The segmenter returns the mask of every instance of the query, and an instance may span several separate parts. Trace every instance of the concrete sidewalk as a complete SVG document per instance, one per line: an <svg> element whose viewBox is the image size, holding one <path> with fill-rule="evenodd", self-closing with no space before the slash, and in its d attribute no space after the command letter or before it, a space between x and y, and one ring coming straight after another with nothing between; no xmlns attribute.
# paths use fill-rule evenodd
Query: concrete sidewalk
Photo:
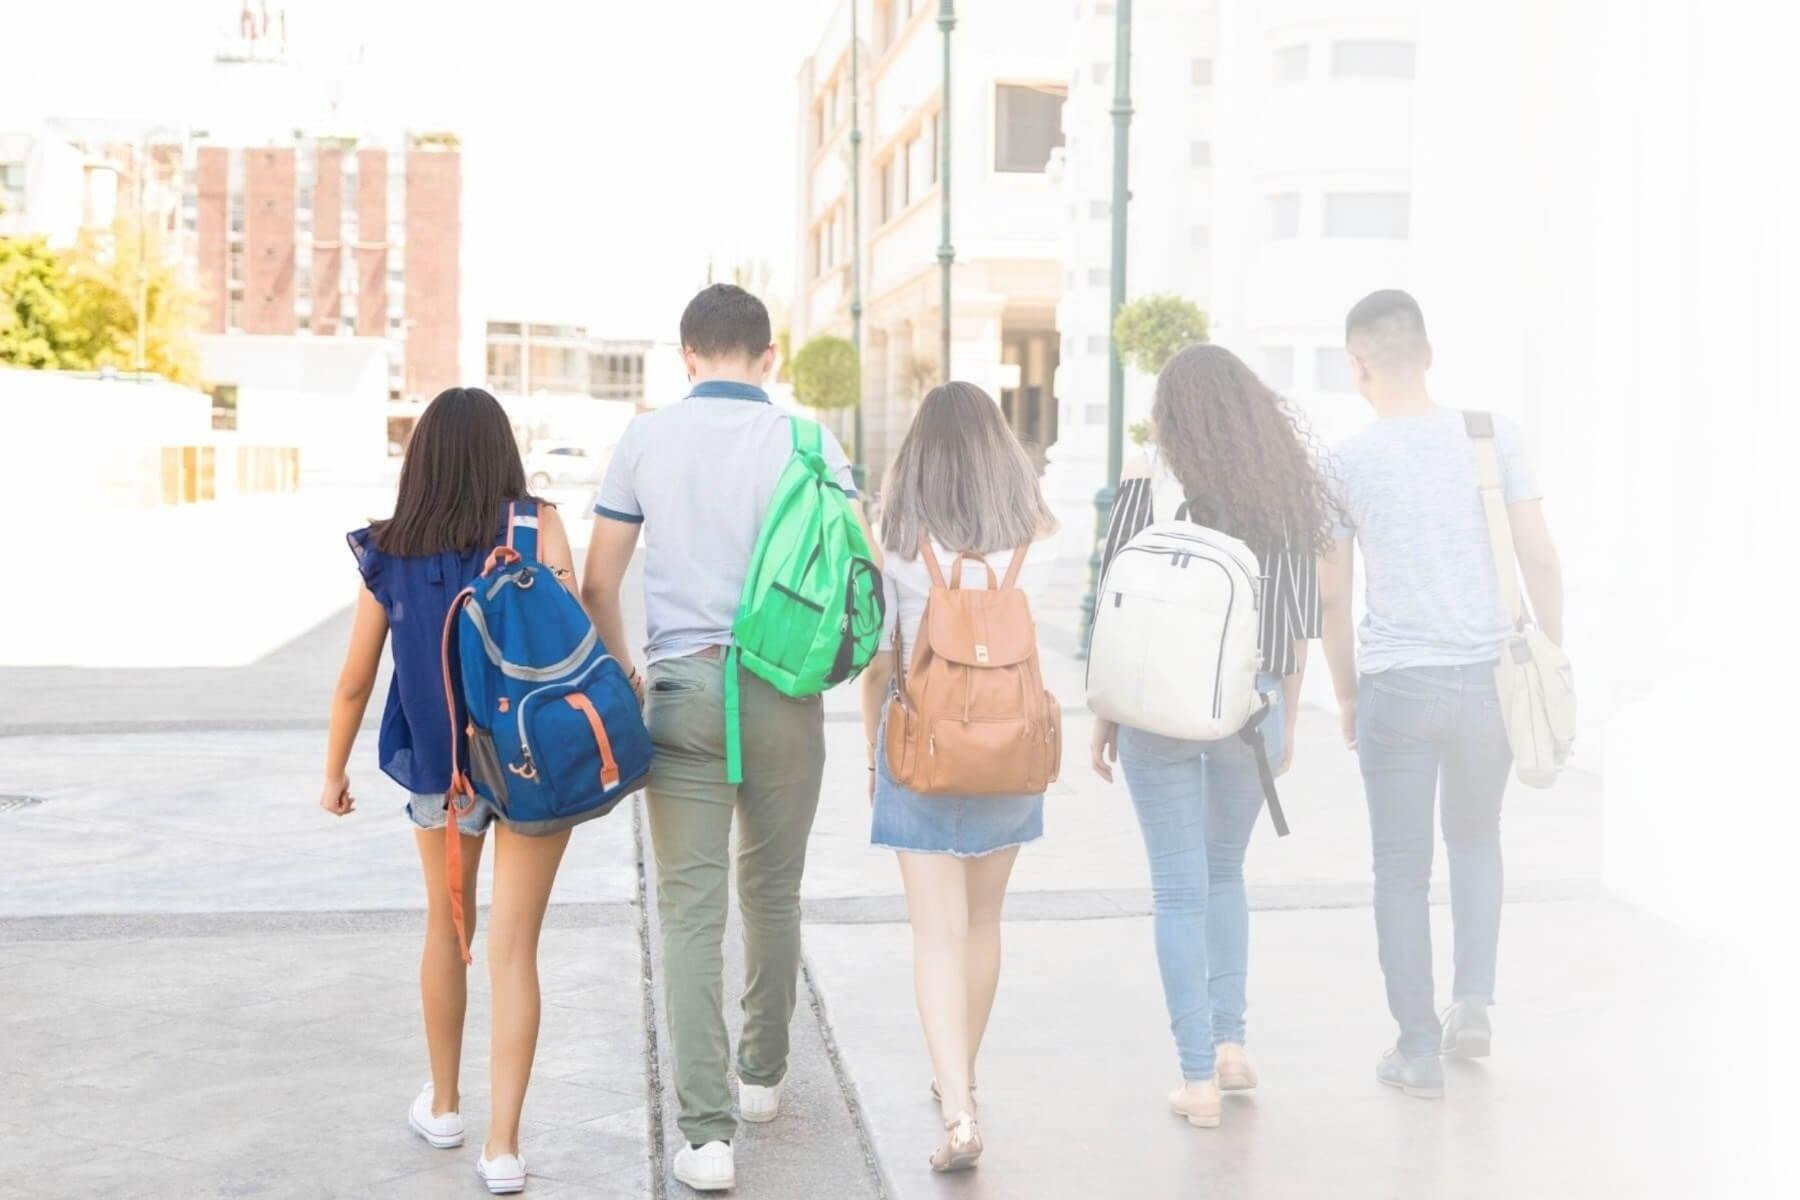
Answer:
<svg viewBox="0 0 1800 1200"><path fill-rule="evenodd" d="M1556 792L1509 795L1506 821L1509 882L1496 1058L1455 1072L1445 1103L1411 1102L1376 1085L1372 1063L1391 1038L1371 942L1367 824L1353 758L1337 746L1330 714L1304 711L1297 765L1282 787L1295 835L1252 842L1252 1042L1264 1089L1232 1100L1223 1129L1191 1130L1160 1107L1174 1070L1149 932L1147 870L1129 799L1088 772L1079 663L1051 647L1046 672L1068 709L1064 774L1048 799L1046 839L1021 853L1008 908L1006 972L980 1074L989 1157L969 1177L936 1179L922 1166L938 1135L910 982L910 940L893 856L868 848L866 777L854 689L827 699L828 771L804 889L807 963L783 1120L739 1134L740 1197L1454 1197L1727 1196L1716 1099L1745 1064L1720 1042L1712 952L1605 898L1599 889L1598 781L1576 772ZM415 975L422 897L401 795L374 772L369 737L353 769L362 811L338 823L315 808L324 703L348 627L342 613L252 666L186 675L180 672L1 670L0 793L34 801L0 806L0 1156L0 1196L447 1196L483 1194L471 1168L486 1114L487 983L478 941L464 1061L468 1147L433 1152L406 1131L403 1110L426 1075ZM688 1195L667 1173L676 1139L641 827L624 811L578 832L557 885L543 941L544 1023L524 1134L533 1196ZM735 924L727 936L729 1017L741 976ZM55 719L31 723L36 688Z"/></svg>

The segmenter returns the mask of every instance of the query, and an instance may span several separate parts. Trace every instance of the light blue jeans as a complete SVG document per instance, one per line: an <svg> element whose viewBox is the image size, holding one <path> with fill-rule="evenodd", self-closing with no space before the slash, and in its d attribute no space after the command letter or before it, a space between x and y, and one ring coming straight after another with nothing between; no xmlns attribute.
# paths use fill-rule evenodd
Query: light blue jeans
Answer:
<svg viewBox="0 0 1800 1200"><path fill-rule="evenodd" d="M1264 800L1252 748L1237 737L1215 742L1182 741L1121 726L1118 753L1147 849L1151 876L1155 944L1166 1003L1184 1080L1201 1081L1214 1077L1216 1044L1244 1042L1249 921L1242 861ZM1278 700L1260 726L1271 767L1277 767L1283 750L1283 704ZM1264 675L1258 687L1279 694L1279 679Z"/></svg>
<svg viewBox="0 0 1800 1200"><path fill-rule="evenodd" d="M1407 668L1366 675L1360 680L1357 710L1358 750L1371 822L1375 913L1379 952L1390 1010L1400 1029L1398 1048L1407 1055L1437 1054L1442 1031L1435 1010L1428 894L1434 847L1434 810L1440 809L1449 871L1454 941L1453 999L1486 1005L1493 1001L1503 888L1500 824L1501 802L1512 761L1490 664Z"/></svg>

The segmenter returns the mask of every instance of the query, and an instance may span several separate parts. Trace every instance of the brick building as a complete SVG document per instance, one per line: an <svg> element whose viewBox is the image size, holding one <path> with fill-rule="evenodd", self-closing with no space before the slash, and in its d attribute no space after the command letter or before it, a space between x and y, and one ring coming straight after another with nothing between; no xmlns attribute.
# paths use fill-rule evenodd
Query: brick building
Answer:
<svg viewBox="0 0 1800 1200"><path fill-rule="evenodd" d="M243 147L201 144L192 150L185 194L186 221L205 332L370 337L389 343L389 393L396 398L427 398L458 381L460 336L461 158L451 138L412 137L400 148L357 146L347 139L309 138L290 145Z"/></svg>

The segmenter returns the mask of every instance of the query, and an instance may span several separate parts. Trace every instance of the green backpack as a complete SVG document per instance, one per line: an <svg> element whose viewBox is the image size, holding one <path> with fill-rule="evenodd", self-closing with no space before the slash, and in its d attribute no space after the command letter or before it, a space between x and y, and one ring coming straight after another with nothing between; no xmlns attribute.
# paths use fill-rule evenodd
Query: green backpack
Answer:
<svg viewBox="0 0 1800 1200"><path fill-rule="evenodd" d="M790 697L810 697L857 676L880 648L885 616L885 601L881 576L850 500L835 481L822 453L822 431L815 422L792 418L793 453L776 486L746 576L724 672L728 782L742 782L739 712L738 665L742 666Z"/></svg>

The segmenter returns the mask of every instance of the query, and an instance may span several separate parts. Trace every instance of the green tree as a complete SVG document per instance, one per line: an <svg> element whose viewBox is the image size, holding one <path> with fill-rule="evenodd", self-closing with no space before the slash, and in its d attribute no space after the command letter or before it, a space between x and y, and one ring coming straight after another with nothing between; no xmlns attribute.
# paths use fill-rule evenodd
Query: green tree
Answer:
<svg viewBox="0 0 1800 1200"><path fill-rule="evenodd" d="M1140 298L1122 306L1114 325L1114 335L1123 362L1146 374L1154 375L1160 372L1169 359L1186 347L1207 341L1209 336L1207 315L1190 300L1171 294L1160 294Z"/></svg>
<svg viewBox="0 0 1800 1200"><path fill-rule="evenodd" d="M181 384L198 385L201 381L199 358L192 336L198 324L198 302L155 231L140 241L135 216L122 215L108 236L88 231L80 236L69 256L69 308L79 336L83 366L136 369L137 299L141 266L145 298L144 369Z"/></svg>
<svg viewBox="0 0 1800 1200"><path fill-rule="evenodd" d="M49 248L42 238L0 238L0 363L39 369L79 368L93 365L82 358L82 336L70 312L70 279L66 263Z"/></svg>
<svg viewBox="0 0 1800 1200"><path fill-rule="evenodd" d="M854 344L847 339L833 336L816 336L805 343L794 358L791 372L795 397L801 404L820 410L852 407L860 401L860 365Z"/></svg>

